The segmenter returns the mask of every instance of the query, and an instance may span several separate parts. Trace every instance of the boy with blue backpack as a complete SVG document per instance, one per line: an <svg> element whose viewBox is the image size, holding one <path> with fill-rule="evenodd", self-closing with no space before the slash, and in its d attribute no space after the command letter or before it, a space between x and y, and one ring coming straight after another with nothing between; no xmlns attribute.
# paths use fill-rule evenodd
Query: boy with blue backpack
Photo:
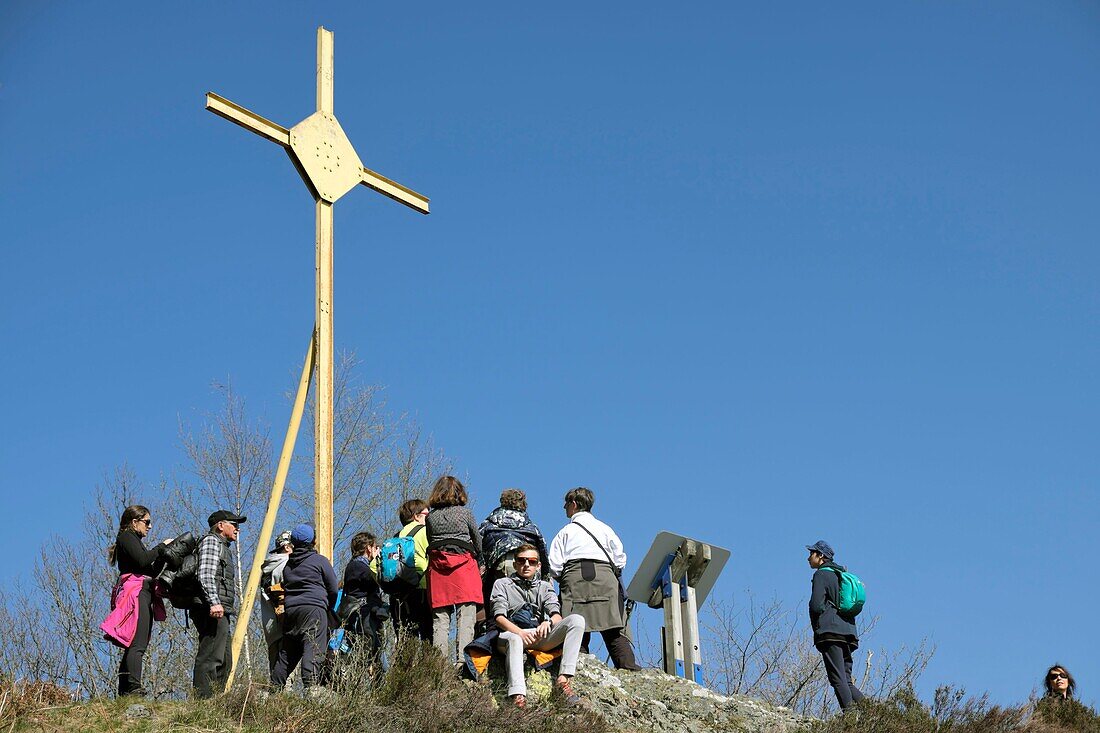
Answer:
<svg viewBox="0 0 1100 733"><path fill-rule="evenodd" d="M865 603L865 589L859 578L834 561L834 550L826 541L820 540L805 547L809 551L808 564L814 570L809 607L810 621L814 636L814 645L822 655L828 678L842 710L846 710L853 704L863 700L864 696L855 683L852 673L853 664L852 653L859 643L855 619Z"/></svg>
<svg viewBox="0 0 1100 733"><path fill-rule="evenodd" d="M382 546L380 559L381 567L381 587L390 595L390 613L395 632L400 636L404 634L426 641L432 641L432 622L426 594L426 579L428 542L425 524L429 509L427 502L421 499L409 499L399 507L399 518L403 526L396 536L385 541Z"/></svg>

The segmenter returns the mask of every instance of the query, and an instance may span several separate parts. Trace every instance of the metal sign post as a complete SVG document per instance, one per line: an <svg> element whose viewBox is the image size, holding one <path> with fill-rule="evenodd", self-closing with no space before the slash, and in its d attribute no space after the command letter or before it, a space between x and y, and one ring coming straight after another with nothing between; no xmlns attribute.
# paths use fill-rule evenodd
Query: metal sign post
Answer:
<svg viewBox="0 0 1100 733"><path fill-rule="evenodd" d="M729 550L664 531L658 535L627 589L628 598L655 608L664 608L664 626L662 630L664 666L666 673L691 680L701 684L703 680L701 648L699 634L698 611L730 556Z"/></svg>

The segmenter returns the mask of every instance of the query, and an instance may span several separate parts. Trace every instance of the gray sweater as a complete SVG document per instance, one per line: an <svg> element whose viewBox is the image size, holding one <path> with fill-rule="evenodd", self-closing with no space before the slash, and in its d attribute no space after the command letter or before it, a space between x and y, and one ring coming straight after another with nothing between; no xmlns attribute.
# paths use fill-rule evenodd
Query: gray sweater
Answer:
<svg viewBox="0 0 1100 733"><path fill-rule="evenodd" d="M456 544L448 548L448 539L472 545L475 556L480 556L482 550L481 537L473 516L466 506L449 506L431 510L426 520L426 530L429 547L433 549L452 549L462 551L468 551L461 545Z"/></svg>
<svg viewBox="0 0 1100 733"><path fill-rule="evenodd" d="M511 613L529 603L539 612L540 620L548 620L554 613L560 613L560 602L550 582L541 580L530 582L524 581L514 575L498 579L494 584L490 596L490 618L494 619L498 616L509 617Z"/></svg>

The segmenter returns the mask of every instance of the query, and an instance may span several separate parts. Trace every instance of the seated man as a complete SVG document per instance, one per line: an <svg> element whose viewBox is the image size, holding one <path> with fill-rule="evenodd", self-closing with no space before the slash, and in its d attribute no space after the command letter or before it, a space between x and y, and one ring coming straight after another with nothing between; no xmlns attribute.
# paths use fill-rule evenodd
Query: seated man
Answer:
<svg viewBox="0 0 1100 733"><path fill-rule="evenodd" d="M575 673L584 629L584 619L576 614L563 618L560 613L560 603L549 581L535 580L540 564L539 551L534 545L524 544L517 548L514 562L515 574L495 581L490 598L491 614L500 630L500 642L507 654L508 693L517 707L526 707L526 686L523 666L525 649L549 651L561 646L562 652L556 686L556 690L569 705L577 705L582 699L573 691L570 680Z"/></svg>

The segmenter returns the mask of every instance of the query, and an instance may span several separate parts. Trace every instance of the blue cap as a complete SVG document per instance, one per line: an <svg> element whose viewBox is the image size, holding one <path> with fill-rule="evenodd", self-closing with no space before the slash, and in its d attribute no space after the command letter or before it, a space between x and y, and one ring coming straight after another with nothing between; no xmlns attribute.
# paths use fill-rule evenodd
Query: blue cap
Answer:
<svg viewBox="0 0 1100 733"><path fill-rule="evenodd" d="M293 545L308 545L314 542L315 536L314 528L308 524L303 523L298 525L292 530L290 539Z"/></svg>
<svg viewBox="0 0 1100 733"><path fill-rule="evenodd" d="M825 540L820 540L811 545L807 545L806 549L810 551L819 553L827 559L832 560L835 554L833 549Z"/></svg>

